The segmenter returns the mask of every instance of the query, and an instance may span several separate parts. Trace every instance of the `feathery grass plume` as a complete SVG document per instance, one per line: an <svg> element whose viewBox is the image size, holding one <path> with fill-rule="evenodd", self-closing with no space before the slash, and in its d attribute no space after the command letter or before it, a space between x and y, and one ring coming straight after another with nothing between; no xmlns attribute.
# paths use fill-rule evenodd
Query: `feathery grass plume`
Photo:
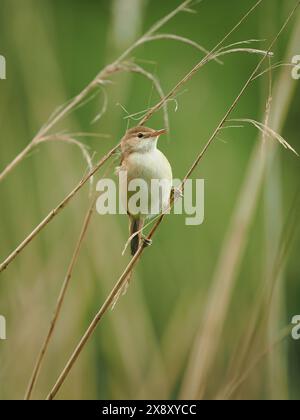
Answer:
<svg viewBox="0 0 300 420"><path fill-rule="evenodd" d="M55 397L65 380L74 364L78 358L82 350L94 332L98 324L114 300L115 296L117 295L124 285L128 275L132 270L140 258L145 248L142 244L137 252L133 257L122 274L109 295L97 313L79 342L53 387L47 397L47 400L51 400ZM294 8L273 40L265 54L253 71L241 90L212 135L209 139L204 148L199 154L184 178L183 185L186 180L193 172L204 155L208 148L215 138L220 130L226 122L228 118L239 102L239 101L244 94L263 63L268 56L276 42L290 21L296 11L297 8ZM169 93L165 98L164 101L161 101L149 110L142 123L145 123L157 110L161 108L162 104L170 98L176 90L194 75L199 66L197 64L188 75L183 78ZM148 240L151 240L164 218L163 213L151 230L147 237Z"/></svg>
<svg viewBox="0 0 300 420"><path fill-rule="evenodd" d="M231 369L229 382L236 381L242 368L246 368L246 363L251 363L251 357L255 358L255 346L260 347L261 336L265 334L266 324L265 320L266 314L264 308L270 308L271 306L275 280L277 278L276 269L269 278L267 276L263 285L258 291L255 301L255 307L247 328L243 343L239 346L238 357L232 361L233 368ZM286 69L282 68L274 87L269 87L269 97L272 98L273 105L271 110L269 110L265 125L272 124L276 131L280 131L284 124L295 93L295 84L292 79L286 77ZM297 50L298 41L300 32L299 18L295 24L287 49L286 59L294 54L292 52ZM261 148L257 144L251 163L252 178L258 173L258 164L261 168ZM248 191L245 196L251 196L253 201L257 201L257 195L261 188L265 171L259 171L261 175L256 178L256 190ZM282 239L279 241L282 242L283 237L287 237L286 244L291 243L291 238L295 231L292 223L287 222L290 226L290 233L285 225L282 228ZM266 159L268 158L272 161L274 154L274 148L268 147L268 153L263 153L264 161L264 168L266 165ZM282 267L283 263L282 258L278 255L276 258L276 267ZM288 221L295 221L295 214L294 217L288 216ZM297 204L293 203L292 209L294 208L296 214ZM219 395L224 396L223 391L220 391ZM272 71L272 66L267 70ZM261 134L265 137L265 132ZM270 312L267 310L268 316Z"/></svg>
<svg viewBox="0 0 300 420"><path fill-rule="evenodd" d="M265 124L254 120L252 119L246 119L248 118L243 119L239 118L240 119L232 119L227 121L232 122L240 122L249 123L255 126L259 131L263 133L265 137L268 137L274 139L280 143L284 148L289 150L293 152L296 156L300 156L299 155L295 150L282 136L272 129Z"/></svg>
<svg viewBox="0 0 300 420"><path fill-rule="evenodd" d="M90 171L64 200L54 209L44 219L24 240L0 265L0 273L7 268L7 267L44 227L63 209L94 174L98 171L101 166L117 152L119 148L119 143L114 148L109 151ZM219 53L218 49L227 39L255 9L260 4L262 0L259 0L243 17L238 23L215 47L212 51L207 54L183 79L179 81L177 85L154 106L147 110L146 114L141 118L140 125L144 125L154 114L162 108L165 108L168 101L172 100L179 89L193 77L203 66L219 56L229 54L237 51L236 49L232 50L227 50ZM124 65L121 60L129 54L127 51L126 54L122 54L117 63L109 66L105 69L107 78L112 73L124 71ZM264 61L266 57L270 55L272 51L265 51L249 49L242 49L238 52L247 52L265 54L262 60ZM158 27L155 24L135 45L140 45L141 40L148 37L153 29ZM50 127L54 125L59 117L60 113L46 127ZM160 26L167 17L169 21L171 13L168 16L160 21ZM178 11L182 10L179 6ZM132 46L129 50L131 53L131 48L134 49Z"/></svg>
<svg viewBox="0 0 300 420"><path fill-rule="evenodd" d="M41 368L42 363L54 331L71 278L74 267L79 255L80 249L89 224L92 216L95 200L92 200L92 204L88 211L83 224L82 230L75 248L75 250L60 292L49 330L44 341L36 362L26 393L25 399L30 399L32 393ZM39 137L36 144L55 140L69 143L78 146L81 150L88 163L91 171L92 170L90 157L87 148L73 137L82 137L86 135L86 133L75 133L71 134L67 133L56 133L58 134ZM147 72L139 66L135 65L130 69L131 64L125 64L125 63L119 66L125 71L130 71L141 74L153 82L154 86L162 98L164 96L158 79L154 77L151 73ZM57 118L63 107L51 116L49 121L41 131L42 132L48 124L53 124L52 120ZM89 96L85 101L81 102L77 107L83 106L92 99ZM101 116L106 110L107 100L105 100L102 110L100 112ZM165 122L168 127L168 116L166 111L166 107L164 107L165 115ZM94 136L94 134L90 132L89 136Z"/></svg>
<svg viewBox="0 0 300 420"><path fill-rule="evenodd" d="M71 113L79 106L90 100L95 89L106 84L109 77L121 70L120 64L138 47L142 45L151 36L170 20L185 9L191 2L191 0L186 0L170 13L156 23L142 36L125 51L113 62L100 71L92 81L77 95L66 103L55 110L48 120L29 143L6 167L0 174L0 182L22 161L35 146L39 139L46 136L55 125Z"/></svg>
<svg viewBox="0 0 300 420"><path fill-rule="evenodd" d="M122 63L137 47L143 44L145 39L153 34L180 12L192 1L186 0L175 9L153 25L148 31L133 44L112 63L105 67L83 90L83 91L65 105L59 108L28 145L6 168L0 175L0 181L22 161L37 143L41 137L45 137L47 134L55 125L86 100L98 85L105 83L107 78L116 73L120 72L124 68ZM98 170L117 152L119 148L119 143L104 156L97 163L81 180L73 190L59 203L19 245L0 265L0 273L7 268L7 267L19 254L49 222L64 209L72 199ZM160 108L165 106L166 101L161 100Z"/></svg>
<svg viewBox="0 0 300 420"><path fill-rule="evenodd" d="M265 163L261 157L261 145L259 142L253 151L235 210L229 226L213 278L213 283L204 321L207 327L199 332L194 345L194 352L190 357L189 369L186 373L185 382L181 395L188 396L203 396L207 385L207 376L214 362L220 339L220 332L225 321L226 314L228 310L229 301L245 249L248 238L247 234L255 211L265 172ZM280 131L282 127L295 90L295 83L290 79L287 87L287 80L283 71L276 84L273 95L273 102L272 113L269 117L269 98L268 100L265 123L266 126L273 114L277 116L276 125L276 131ZM243 363L245 358L244 349L247 354L256 331L256 322L250 322L250 336L246 337L244 345L238 348L239 357L232 361L235 365L234 372L240 373L240 355L242 354ZM299 38L297 28L289 44L294 46ZM254 311L255 320L257 320L258 313ZM282 91L284 91L284 102L282 103ZM261 136L266 137L265 129ZM214 307L218 307L218 313L215 312ZM211 336L211 327L215 333ZM205 348L201 345L205 342ZM194 367L198 366L198 372ZM254 309L258 308L256 303ZM194 384L191 390L191 383Z"/></svg>

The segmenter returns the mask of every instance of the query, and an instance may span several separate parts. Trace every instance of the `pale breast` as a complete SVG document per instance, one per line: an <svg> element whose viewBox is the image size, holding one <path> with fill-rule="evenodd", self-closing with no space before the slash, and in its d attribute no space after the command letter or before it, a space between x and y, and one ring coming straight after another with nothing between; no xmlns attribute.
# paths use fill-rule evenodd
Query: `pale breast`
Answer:
<svg viewBox="0 0 300 420"><path fill-rule="evenodd" d="M168 160L162 152L157 149L147 153L133 153L128 156L126 168L128 173L128 179L141 178L146 180L147 182L152 179L163 179L172 180L172 171L171 166Z"/></svg>
<svg viewBox="0 0 300 420"><path fill-rule="evenodd" d="M148 184L148 190L141 191L143 195L149 202L148 216L157 214L165 210L169 205L169 201L172 184L172 171L170 163L163 153L157 149L147 153L133 153L128 156L125 168L127 170L128 182L129 182L135 179L143 179ZM162 186L158 192L155 188L151 189L151 181L153 186L153 180L163 181Z"/></svg>

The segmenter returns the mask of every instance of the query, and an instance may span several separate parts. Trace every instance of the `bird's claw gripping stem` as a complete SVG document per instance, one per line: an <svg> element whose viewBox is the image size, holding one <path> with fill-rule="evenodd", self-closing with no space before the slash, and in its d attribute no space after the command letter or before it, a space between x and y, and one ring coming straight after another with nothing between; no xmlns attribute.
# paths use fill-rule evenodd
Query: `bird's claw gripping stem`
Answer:
<svg viewBox="0 0 300 420"><path fill-rule="evenodd" d="M146 247L151 246L152 244L152 240L145 237L142 237L143 246Z"/></svg>

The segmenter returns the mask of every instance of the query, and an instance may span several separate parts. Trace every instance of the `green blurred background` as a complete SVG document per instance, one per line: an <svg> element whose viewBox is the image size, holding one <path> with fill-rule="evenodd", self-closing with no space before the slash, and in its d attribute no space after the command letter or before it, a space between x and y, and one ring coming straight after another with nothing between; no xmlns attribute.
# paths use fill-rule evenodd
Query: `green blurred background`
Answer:
<svg viewBox="0 0 300 420"><path fill-rule="evenodd" d="M105 317L81 355L57 397L69 399L192 398L300 399L300 344L287 335L278 345L273 345L282 330L300 310L299 259L299 162L296 156L269 139L264 144L255 128L246 125L240 129L228 129L221 131L193 176L205 179L205 223L196 227L185 226L184 216L168 216L135 271L134 279L127 293ZM112 61L152 24L180 3L176 0L59 0L0 0L0 52L7 60L7 80L0 82L1 170L23 149L56 108L81 91L100 69ZM48 327L58 293L89 205L89 191L87 185L76 197L0 276L0 313L7 318L7 341L0 341L0 399L16 399L23 397L37 354ZM126 216L96 216L92 221L75 270L59 322L34 394L34 398L44 398L87 326L121 273L129 257L120 255L128 235ZM76 185L86 171L86 164L77 148L71 145L53 143L40 145L0 183L1 261L5 258L61 199ZM160 148L169 158L176 178L181 179L260 59L254 54L240 53L224 57L224 66L210 62L179 91L177 112L174 101L169 103L170 139L160 142ZM114 76L105 88L108 98L107 111L96 124L90 125L105 99L102 94L63 120L53 131L108 133L109 138L82 138L94 155L95 162L119 140L127 126L126 114L119 103L131 114L143 110L158 100L152 84L140 75L126 73ZM253 4L254 0L211 0L195 5L196 13L181 12L159 32L183 35L210 49L227 33ZM165 93L197 63L202 55L193 47L170 40L161 40L139 47L130 58L157 76ZM271 122L295 149L300 150L299 136L300 82L291 79L291 67L281 67L273 73L274 92ZM250 39L271 40L294 5L295 0L266 0L230 38L227 44ZM268 74L254 81L234 112L234 118L252 118L263 122L267 96ZM291 62L293 55L300 54L300 41L296 49L293 40L300 40L300 16L298 11L273 50L276 55L272 62ZM161 111L148 124L160 128L163 122ZM242 377L243 381L228 394L223 390ZM265 49L269 42L261 41L250 46ZM271 302L266 295L274 283L275 287ZM256 320L253 337L250 333L253 316Z"/></svg>

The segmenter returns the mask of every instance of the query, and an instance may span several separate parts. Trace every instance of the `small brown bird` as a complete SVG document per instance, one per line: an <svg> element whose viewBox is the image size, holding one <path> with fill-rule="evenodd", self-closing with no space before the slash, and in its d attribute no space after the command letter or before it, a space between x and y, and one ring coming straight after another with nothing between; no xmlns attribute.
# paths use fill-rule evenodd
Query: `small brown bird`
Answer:
<svg viewBox="0 0 300 420"><path fill-rule="evenodd" d="M131 240L131 252L133 256L136 253L139 247L142 236L140 232L143 226L146 219L155 215L149 210L155 208L159 210L155 214L165 211L169 207L172 184L172 171L170 163L163 153L157 149L157 143L159 136L166 133L166 129L156 130L142 126L137 126L127 131L121 142L122 161L119 170L127 170L127 187L132 180L141 179L145 182L146 189L140 189L140 193L141 201L145 199L148 204L148 211L138 212L134 212L130 207L129 202L133 192L127 189L127 202L125 203L127 212L130 219L130 224L129 228L131 236L138 232ZM163 183L163 188L159 190L158 194L153 192L151 187L153 179Z"/></svg>

